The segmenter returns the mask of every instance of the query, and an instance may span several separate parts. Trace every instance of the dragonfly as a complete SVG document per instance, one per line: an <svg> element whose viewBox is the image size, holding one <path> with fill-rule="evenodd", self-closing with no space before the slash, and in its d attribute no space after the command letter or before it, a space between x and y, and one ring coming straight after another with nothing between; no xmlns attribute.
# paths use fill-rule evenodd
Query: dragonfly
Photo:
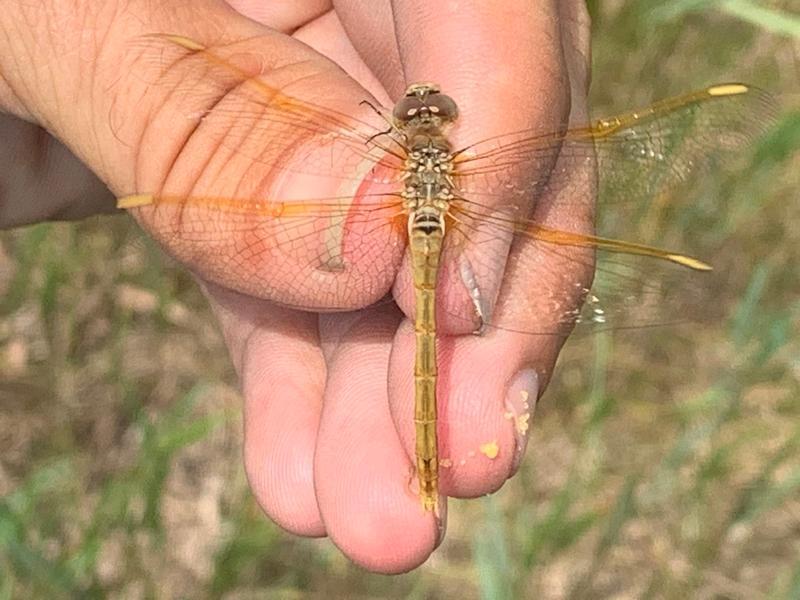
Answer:
<svg viewBox="0 0 800 600"><path fill-rule="evenodd" d="M147 43L160 43L159 62L169 47L197 65L195 80L170 79L169 63L159 74L160 84L183 90L195 109L187 109L187 122L220 144L226 161L245 159L266 168L270 178L238 182L233 192L199 194L185 189L142 190L118 199L118 206L146 219L149 231L177 257L217 283L294 308L306 310L350 310L394 300L413 318L417 347L415 357L415 468L423 510L438 512L440 459L437 432L437 337L441 332L485 334L494 327L527 334L567 336L577 327L641 327L685 318L711 265L700 257L615 235L631 231L636 214L660 203L669 205L681 184L734 158L768 126L776 110L768 93L743 83L722 83L583 126L558 131L518 130L455 148L448 136L459 115L458 103L433 83L413 83L391 110L366 102L375 121L291 96L271 86L234 56L182 36L158 34ZM554 206L572 216L570 227L550 222ZM339 190L343 193L314 196L314 189Z"/></svg>

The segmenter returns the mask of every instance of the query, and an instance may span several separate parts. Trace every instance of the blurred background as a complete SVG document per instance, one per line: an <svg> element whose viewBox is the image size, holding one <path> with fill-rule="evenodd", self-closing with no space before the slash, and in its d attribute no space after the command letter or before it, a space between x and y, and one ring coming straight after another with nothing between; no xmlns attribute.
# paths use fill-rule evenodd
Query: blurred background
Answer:
<svg viewBox="0 0 800 600"><path fill-rule="evenodd" d="M783 109L778 122L745 158L742 175L704 181L718 203L713 228L730 275L714 296L726 315L712 324L580 337L568 343L548 393L537 409L527 456L520 473L493 496L471 501L451 501L447 540L422 568L396 578L369 574L349 563L327 540L301 540L285 533L265 519L249 494L241 463L241 420L237 384L212 316L188 275L146 240L126 216L95 218L75 224L46 224L0 233L0 598L263 598L800 598L800 103L800 15L796 1L590 1L594 30L592 104L595 116L610 115L718 81L746 81L776 94ZM667 224L682 241L707 232L708 224L677 214Z"/></svg>

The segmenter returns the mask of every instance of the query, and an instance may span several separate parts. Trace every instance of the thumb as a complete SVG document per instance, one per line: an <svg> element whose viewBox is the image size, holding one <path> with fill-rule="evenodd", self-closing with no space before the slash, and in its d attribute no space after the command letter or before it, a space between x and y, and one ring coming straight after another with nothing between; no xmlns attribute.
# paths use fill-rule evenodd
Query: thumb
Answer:
<svg viewBox="0 0 800 600"><path fill-rule="evenodd" d="M177 114L174 105L158 116L173 89L153 85L157 48L148 55L142 49L142 37L155 33L177 33L204 43L226 44L241 39L264 35L261 46L267 59L277 65L290 61L301 45L248 20L219 0L208 0L190 3L171 1L156 3L140 0L122 3L112 0L97 2L86 0L65 3L54 0L32 3L21 0L7 0L0 14L0 111L9 112L42 126L62 141L116 193L131 190L137 177L154 180L160 175L146 166L138 173L142 151L138 143L154 126L154 121L171 121L176 134L159 137L153 147L147 147L147 156L159 158L175 153L184 141L179 134L187 116ZM323 69L321 60L313 68Z"/></svg>
<svg viewBox="0 0 800 600"><path fill-rule="evenodd" d="M363 144L371 134L336 135L338 126L353 131L353 115L382 124L369 108L357 105L368 94L335 65L298 41L245 19L223 2L123 2L72 2L70 13L54 0L33 5L14 0L0 18L0 28L6 33L0 41L0 104L45 127L62 141L120 197L132 195L178 201L134 209L135 216L173 255L207 279L245 293L305 308L358 307L378 299L389 289L402 247L385 244L386 231L377 231L375 221L362 225L388 248L383 256L371 249L366 235L354 235L339 202L309 209L289 224L273 211L289 198L351 198L359 191L358 164L376 165ZM317 155L301 154L316 164L312 177L297 177L297 171L279 163L298 158L298 146L316 148ZM327 108L320 114L306 111L292 99L310 100ZM218 208L250 202L244 214L231 215ZM318 217L342 221L337 228L316 224ZM348 164L332 164L334 153ZM341 169L347 167L350 177L342 177Z"/></svg>

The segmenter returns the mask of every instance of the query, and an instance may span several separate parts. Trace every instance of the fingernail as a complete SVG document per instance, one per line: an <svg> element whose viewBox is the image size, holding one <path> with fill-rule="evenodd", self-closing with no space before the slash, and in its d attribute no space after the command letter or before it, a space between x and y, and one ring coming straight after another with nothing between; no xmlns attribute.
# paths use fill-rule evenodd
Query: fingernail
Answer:
<svg viewBox="0 0 800 600"><path fill-rule="evenodd" d="M509 386L504 404L506 412L506 416L512 423L515 440L515 446L510 475L514 475L519 468L526 449L530 427L538 396L538 375L534 369L524 369L513 377Z"/></svg>

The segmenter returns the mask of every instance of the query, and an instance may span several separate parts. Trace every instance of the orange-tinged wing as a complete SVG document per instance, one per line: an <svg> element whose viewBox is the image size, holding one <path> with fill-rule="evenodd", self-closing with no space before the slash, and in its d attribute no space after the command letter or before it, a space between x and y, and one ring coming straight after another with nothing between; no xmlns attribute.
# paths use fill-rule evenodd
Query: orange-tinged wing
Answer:
<svg viewBox="0 0 800 600"><path fill-rule="evenodd" d="M340 179L381 183L397 180L402 174L402 147L390 136L386 135L387 121L372 108L358 104L366 98L355 98L344 105L348 112L291 97L272 85L262 72L265 68L251 46L234 44L211 49L182 35L154 34L138 38L130 50L136 53L137 71L143 72L148 86L156 87L166 94L165 102L170 102L183 113L193 135L200 134L213 143L218 143L239 155L278 171L324 176L334 173ZM325 98L325 90L317 90L320 97Z"/></svg>
<svg viewBox="0 0 800 600"><path fill-rule="evenodd" d="M651 246L551 228L536 220L516 220L512 234L507 219L484 213L479 218L474 209L454 217L450 243L458 248L443 259L443 277L451 285L440 297L440 320L452 331L469 331L478 325L534 334L565 335L575 328L604 329L638 328L690 321L709 316L715 308L713 295L714 283L726 274L713 272L710 264L692 256ZM475 290L479 293L481 319L477 323L472 308ZM501 265L502 280L497 277L497 264Z"/></svg>
<svg viewBox="0 0 800 600"><path fill-rule="evenodd" d="M118 206L132 211L169 253L195 270L200 276L244 293L269 299L287 306L309 310L348 310L372 304L384 297L391 287L405 251L406 225L401 200L395 194L371 194L358 197L322 198L307 201L289 200L284 201L226 197L137 194L119 199Z"/></svg>

